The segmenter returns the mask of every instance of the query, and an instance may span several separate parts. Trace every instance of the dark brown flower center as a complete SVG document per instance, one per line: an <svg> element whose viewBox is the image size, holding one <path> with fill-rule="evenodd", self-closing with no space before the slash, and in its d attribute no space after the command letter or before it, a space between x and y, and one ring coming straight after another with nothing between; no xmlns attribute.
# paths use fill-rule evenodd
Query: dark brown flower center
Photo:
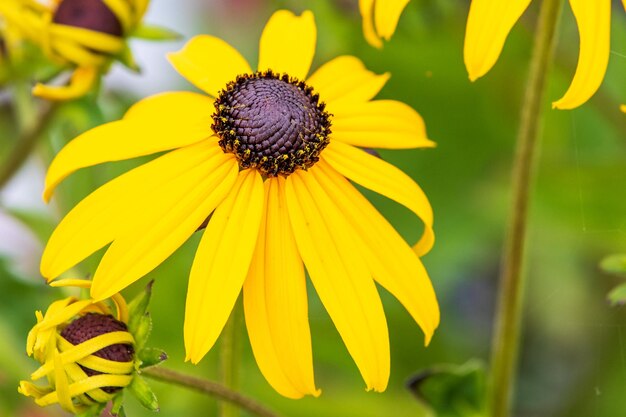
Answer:
<svg viewBox="0 0 626 417"><path fill-rule="evenodd" d="M94 313L88 313L72 322L61 332L61 336L73 345L77 345L95 337L108 333L120 331L127 331L127 327L125 323L117 320L110 315L106 315ZM109 360L119 362L128 362L133 360L134 352L133 346L129 344L113 344L97 351L93 355ZM85 373L89 376L101 374L101 372L81 366ZM104 391L110 393L117 391L120 388L114 387L103 387Z"/></svg>
<svg viewBox="0 0 626 417"><path fill-rule="evenodd" d="M319 101L319 96L313 93L313 89L304 83L286 75L278 75L268 71L238 76L235 81L229 83L216 100L213 129L219 137L219 144L225 152L235 154L242 169L255 168L266 176L289 175L297 169L307 169L319 160L319 154L328 145L330 130L330 114L325 111L325 104Z"/></svg>
<svg viewBox="0 0 626 417"><path fill-rule="evenodd" d="M83 28L120 37L123 35L123 30L120 22L116 15L110 10L103 0L62 0L58 6L54 14L53 19L54 23Z"/></svg>

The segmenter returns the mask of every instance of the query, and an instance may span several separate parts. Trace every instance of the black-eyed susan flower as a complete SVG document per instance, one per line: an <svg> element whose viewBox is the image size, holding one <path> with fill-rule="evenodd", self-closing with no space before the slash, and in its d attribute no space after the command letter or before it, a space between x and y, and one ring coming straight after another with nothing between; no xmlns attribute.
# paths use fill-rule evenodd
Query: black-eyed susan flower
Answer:
<svg viewBox="0 0 626 417"><path fill-rule="evenodd" d="M383 40L389 40L395 31L402 12L410 0L359 0L359 7L362 18L362 23L364 35L369 44L380 49L383 45Z"/></svg>
<svg viewBox="0 0 626 417"><path fill-rule="evenodd" d="M21 380L18 392L33 398L39 406L58 404L69 413L98 416L106 404L113 400L115 409L121 408L121 394L123 389L127 388L141 399L143 404L152 409L157 409L156 400L147 386L135 372L142 367L163 361L166 357L160 350L158 359L147 361L142 352L150 328L149 317L145 314L149 298L150 286L129 306L120 294L113 294L109 300L97 301L72 296L52 303L44 314L40 311L36 311L37 323L28 334L26 350L29 356L33 356L41 365L31 376L31 381L47 380L47 385ZM90 288L90 281L73 279L58 280L51 285Z"/></svg>
<svg viewBox="0 0 626 417"><path fill-rule="evenodd" d="M242 56L223 40L210 36L196 36L180 51L169 56L173 66L186 78L206 93L170 92L150 97L132 106L123 119L92 129L70 142L54 159L47 174L44 198L49 199L57 185L71 173L83 167L165 151L170 152L107 183L80 202L61 222L48 242L41 264L42 275L52 280L100 248L111 243L94 276L91 294L97 300L115 293L151 271L187 240L202 224L206 225L190 274L184 329L187 359L196 364L214 345L242 288L247 328L256 359L267 381L284 396L296 398L319 393L314 381L304 268L370 389L385 390L389 375L389 347L387 325L375 281L397 297L423 329L427 344L439 322L439 311L433 288L419 256L429 251L434 241L431 206L419 186L400 170L358 147L401 149L431 147L421 117L407 105L393 100L372 100L390 76L370 73L356 57L341 56L325 64L308 77L316 42L316 26L311 12L297 16L282 10L272 16L261 35L258 67L254 71ZM348 179L406 206L424 222L424 233L413 250Z"/></svg>
<svg viewBox="0 0 626 417"><path fill-rule="evenodd" d="M610 24L611 0L570 0L569 3L577 22L580 38L580 47L578 64L572 83L563 97L553 103L553 108L564 109L571 109L582 105L597 91L602 82L609 62L610 44ZM491 0L472 0L467 23L464 51L465 65L472 81L486 74L496 62L503 48L507 37L512 28L530 4L532 0L513 0L509 1Z"/></svg>
<svg viewBox="0 0 626 417"><path fill-rule="evenodd" d="M50 0L43 2L32 0L1 0L0 5L0 16L4 18L8 26L19 32L21 36L39 46L46 56L64 68L74 69L68 85L54 86L38 83L33 90L34 95L53 100L66 100L79 97L87 93L94 85L101 74L107 71L114 58L132 68L136 68L126 42L127 37L138 35L142 28L141 22L150 0Z"/></svg>

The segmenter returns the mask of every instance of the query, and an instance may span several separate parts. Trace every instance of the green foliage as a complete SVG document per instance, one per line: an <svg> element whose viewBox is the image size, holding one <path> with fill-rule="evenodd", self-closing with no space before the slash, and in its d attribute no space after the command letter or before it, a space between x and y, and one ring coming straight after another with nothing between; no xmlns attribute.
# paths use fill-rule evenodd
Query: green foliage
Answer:
<svg viewBox="0 0 626 417"><path fill-rule="evenodd" d="M477 360L471 360L462 365L440 365L429 368L412 377L408 383L408 387L418 400L431 410L438 417L486 417L486 395L485 368L483 363Z"/></svg>

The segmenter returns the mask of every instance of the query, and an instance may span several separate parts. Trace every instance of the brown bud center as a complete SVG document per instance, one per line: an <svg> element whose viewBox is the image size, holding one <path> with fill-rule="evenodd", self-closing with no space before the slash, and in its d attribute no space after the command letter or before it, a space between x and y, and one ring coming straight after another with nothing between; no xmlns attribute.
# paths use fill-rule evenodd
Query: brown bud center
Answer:
<svg viewBox="0 0 626 417"><path fill-rule="evenodd" d="M119 331L127 331L127 327L125 323L117 320L110 315L106 315L94 313L89 313L71 322L61 333L61 336L73 345L77 345L98 336L109 333ZM133 360L134 352L133 346L129 344L113 344L97 351L93 355L109 360L119 362L128 362ZM85 373L89 376L101 374L101 372L81 366ZM104 391L110 393L117 391L120 388L114 387L103 387Z"/></svg>
<svg viewBox="0 0 626 417"><path fill-rule="evenodd" d="M62 0L58 6L53 17L53 22L55 23L82 28L104 33L115 36L123 37L123 30L120 22L116 15L112 12L102 0Z"/></svg>

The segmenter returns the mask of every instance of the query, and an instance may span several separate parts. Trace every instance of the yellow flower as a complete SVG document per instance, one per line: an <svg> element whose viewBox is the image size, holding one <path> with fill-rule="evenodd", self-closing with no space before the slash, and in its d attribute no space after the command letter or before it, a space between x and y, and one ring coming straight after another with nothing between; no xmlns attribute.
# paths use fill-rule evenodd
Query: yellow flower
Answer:
<svg viewBox="0 0 626 417"><path fill-rule="evenodd" d="M87 93L95 83L99 75L108 68L113 57L125 60L128 65L132 65L132 59L127 49L125 38L133 33L139 25L150 0L48 0L45 4L35 0L1 0L0 5L0 16L4 17L6 23L25 38L38 45L49 58L63 66L75 68L69 84L62 86L50 86L38 83L33 90L34 95L53 100L66 100L79 97Z"/></svg>
<svg viewBox="0 0 626 417"><path fill-rule="evenodd" d="M369 44L380 49L383 45L382 39L389 41L395 31L402 12L410 0L359 0L359 7L362 18L364 35Z"/></svg>
<svg viewBox="0 0 626 417"><path fill-rule="evenodd" d="M280 10L272 16L261 35L258 67L255 72L233 47L213 36L197 36L169 58L178 72L206 93L170 92L147 98L133 106L123 119L92 129L70 142L54 159L47 174L44 198L49 199L55 187L68 175L83 167L165 151L171 151L107 183L80 202L61 222L48 242L41 264L42 275L52 280L103 246L112 242L95 274L91 294L96 299L107 297L148 273L180 247L202 224L207 222L190 274L184 330L187 359L196 364L214 345L243 286L246 322L255 357L265 377L278 392L292 398L319 393L314 382L304 267L370 389L385 390L389 375L389 347L387 325L374 279L399 299L423 329L427 344L439 322L439 311L432 285L418 256L427 252L434 242L431 207L421 188L402 171L355 146L393 149L431 147L421 117L407 105L393 100L372 100L390 76L370 73L357 58L341 55L307 77L315 51L316 27L311 11L298 16ZM414 251L346 177L407 207L424 222L424 233Z"/></svg>
<svg viewBox="0 0 626 417"><path fill-rule="evenodd" d="M27 341L27 353L43 365L30 376L34 382L46 376L49 385L44 386L34 384L28 381L21 381L18 391L24 395L33 397L38 405L45 406L58 403L65 410L72 413L79 413L96 404L108 403L120 389L129 385L133 378L134 366L134 339L127 329L128 318L128 309L125 300L118 294L114 294L111 298L116 314L108 303L69 297L52 303L44 315L41 311L36 311L37 323L29 333ZM89 288L89 281L72 279L56 281L55 286L73 286L81 288Z"/></svg>
<svg viewBox="0 0 626 417"><path fill-rule="evenodd" d="M580 38L580 48L578 64L572 83L563 97L553 103L553 108L564 109L572 109L585 103L597 90L601 84L608 66L610 49L610 24L611 0L570 0L569 2L577 22ZM470 80L474 81L488 72L496 62L503 48L506 38L514 25L529 5L532 0L473 0L470 7L466 31L464 52L465 64L468 71Z"/></svg>

